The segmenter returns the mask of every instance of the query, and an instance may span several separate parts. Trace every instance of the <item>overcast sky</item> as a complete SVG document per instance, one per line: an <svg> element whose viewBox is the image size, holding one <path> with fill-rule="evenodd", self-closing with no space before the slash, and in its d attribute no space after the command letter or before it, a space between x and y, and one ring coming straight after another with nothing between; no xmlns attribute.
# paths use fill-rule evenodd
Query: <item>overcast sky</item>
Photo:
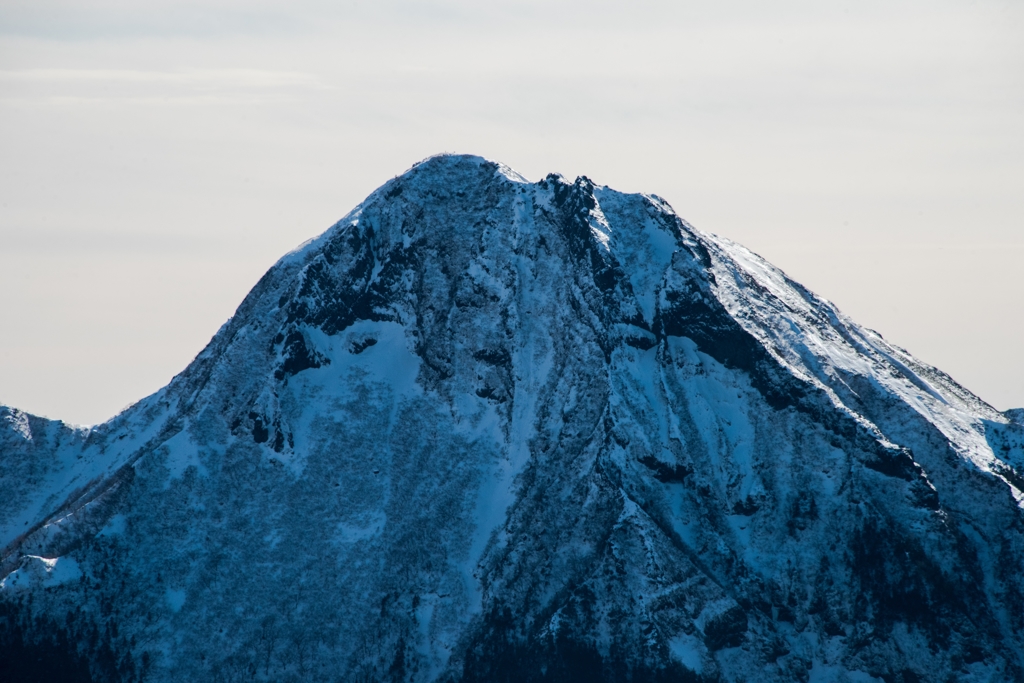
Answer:
<svg viewBox="0 0 1024 683"><path fill-rule="evenodd" d="M1024 3L1014 0L803 2L264 2L217 0L161 2L0 1L0 402L70 422L96 424L164 385L198 353L268 267L289 249L324 230L380 184L431 153L470 152L503 161L533 180L553 171L620 189L660 194L695 226L749 246L865 325L949 374L1000 410L1024 404Z"/></svg>

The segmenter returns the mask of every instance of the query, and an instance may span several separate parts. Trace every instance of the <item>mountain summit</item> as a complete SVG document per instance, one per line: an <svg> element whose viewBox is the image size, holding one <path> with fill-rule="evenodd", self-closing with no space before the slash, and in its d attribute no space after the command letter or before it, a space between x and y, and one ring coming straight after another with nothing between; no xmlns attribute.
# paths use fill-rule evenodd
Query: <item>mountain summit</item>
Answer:
<svg viewBox="0 0 1024 683"><path fill-rule="evenodd" d="M430 158L385 184L335 226L274 264L198 357L166 387L98 427L82 430L3 407L0 419L0 679L126 681L779 681L1024 681L1024 424L1016 413L1000 414L947 377L855 323L743 247L692 228L662 199L551 175L533 184L501 164L468 155Z"/></svg>

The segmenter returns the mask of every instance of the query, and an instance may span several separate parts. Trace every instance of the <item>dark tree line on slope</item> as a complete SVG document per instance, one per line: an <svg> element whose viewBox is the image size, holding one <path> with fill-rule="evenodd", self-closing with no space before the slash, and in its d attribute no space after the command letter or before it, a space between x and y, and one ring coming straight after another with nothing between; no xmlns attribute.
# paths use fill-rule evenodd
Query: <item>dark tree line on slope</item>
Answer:
<svg viewBox="0 0 1024 683"><path fill-rule="evenodd" d="M73 610L67 613L63 624L47 616L33 615L28 605L0 601L0 683L36 683L42 681L69 683L134 683L144 680L149 660L148 652L141 655L140 666L130 654L126 654L121 639L116 634L116 623L109 619L105 627L81 618Z"/></svg>

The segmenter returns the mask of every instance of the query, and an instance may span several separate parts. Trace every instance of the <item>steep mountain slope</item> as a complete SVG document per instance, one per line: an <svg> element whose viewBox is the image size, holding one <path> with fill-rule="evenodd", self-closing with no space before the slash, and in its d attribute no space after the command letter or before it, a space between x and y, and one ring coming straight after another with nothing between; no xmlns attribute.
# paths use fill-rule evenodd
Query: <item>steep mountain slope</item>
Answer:
<svg viewBox="0 0 1024 683"><path fill-rule="evenodd" d="M100 427L78 431L7 408L0 415L0 607L9 618L0 627L10 677L54 663L96 680L590 681L633 680L817 681L1024 680L1024 426L1016 413L1000 414L946 377L860 327L744 248L689 227L663 200L553 176L531 184L504 166L475 157L447 155L430 158L382 187L343 220L272 267L196 360L168 386Z"/></svg>

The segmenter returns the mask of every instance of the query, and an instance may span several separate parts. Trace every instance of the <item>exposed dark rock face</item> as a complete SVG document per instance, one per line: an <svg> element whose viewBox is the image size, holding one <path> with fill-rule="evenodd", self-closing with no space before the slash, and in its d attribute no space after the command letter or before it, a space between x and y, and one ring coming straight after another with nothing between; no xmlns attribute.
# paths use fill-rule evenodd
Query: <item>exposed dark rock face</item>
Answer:
<svg viewBox="0 0 1024 683"><path fill-rule="evenodd" d="M167 387L99 427L78 431L7 408L0 409L0 610L0 680L18 681L64 669L66 680L353 681L1024 681L1024 421L1016 412L998 413L942 374L859 326L742 247L691 228L658 197L620 194L586 179L527 182L503 166L474 157L440 155L387 183L342 221L271 268L197 359Z"/></svg>

